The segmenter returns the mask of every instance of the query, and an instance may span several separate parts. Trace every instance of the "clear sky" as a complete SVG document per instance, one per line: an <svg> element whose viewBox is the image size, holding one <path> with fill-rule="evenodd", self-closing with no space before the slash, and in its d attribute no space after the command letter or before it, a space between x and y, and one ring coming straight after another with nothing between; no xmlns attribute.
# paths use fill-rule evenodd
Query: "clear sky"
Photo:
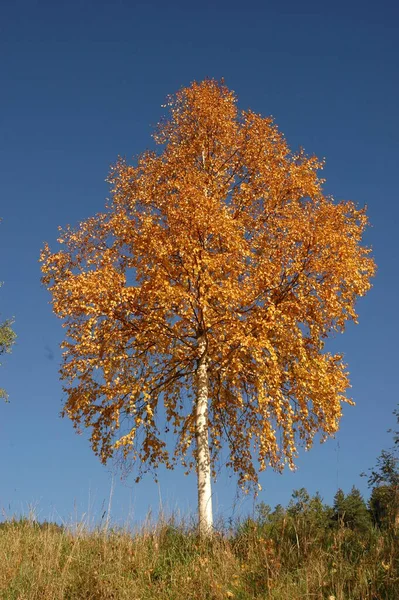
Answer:
<svg viewBox="0 0 399 600"><path fill-rule="evenodd" d="M64 2L17 0L0 4L0 120L0 159L1 181L0 212L0 279L5 282L0 291L1 319L14 315L17 344L0 369L0 386L9 390L10 404L0 404L0 508L5 516L25 512L35 505L39 518L71 519L89 513L92 520L100 517L114 478L113 521L142 520L150 507L156 514L161 497L164 507L187 515L196 511L196 477L161 471L159 487L148 477L136 486L133 476L122 482L112 466L103 467L91 451L85 435L77 436L68 420L59 418L63 398L58 372L63 331L60 321L52 314L49 295L40 283L39 251L46 240L54 249L58 225L74 224L103 209L108 190L105 179L118 154L130 158L153 145L151 132L162 114L166 95L205 77L225 78L226 84L237 93L240 107L273 116L293 149L303 146L307 152L326 158L326 193L367 206L372 225L365 240L372 248L379 269L370 294L359 302L360 323L333 341L334 348L343 351L350 370L355 407L346 407L337 438L300 454L297 472L278 475L269 470L261 475L263 490L258 498L272 505L288 503L292 490L304 486L312 493L318 490L329 503L340 486L347 492L355 483L367 497L366 481L359 474L373 465L379 452L391 442L386 430L393 424L392 412L398 402L397 384L398 294L398 102L399 14L396 2L293 2L219 0L193 3L181 1L87 0ZM235 498L235 480L222 471L214 491L216 513L225 517L252 511L252 498Z"/></svg>

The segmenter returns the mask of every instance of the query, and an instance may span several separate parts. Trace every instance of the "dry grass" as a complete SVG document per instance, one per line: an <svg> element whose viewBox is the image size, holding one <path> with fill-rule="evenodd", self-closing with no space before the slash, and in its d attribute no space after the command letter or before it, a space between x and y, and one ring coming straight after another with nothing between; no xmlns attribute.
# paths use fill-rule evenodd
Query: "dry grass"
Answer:
<svg viewBox="0 0 399 600"><path fill-rule="evenodd" d="M284 527L268 536L256 523L251 527L237 527L233 535L217 534L211 542L199 541L194 528L181 523L177 525L172 517L168 522L162 520L152 528L147 525L134 534L123 531L91 531L79 526L74 532L51 525L40 525L31 520L9 521L0 526L0 597L5 600L191 600L222 600L228 598L239 600L267 599L278 600L314 599L319 600L399 600L399 559L398 538L372 530L363 539L349 529L340 529L330 534L326 542L314 541L308 531L306 539L299 529L293 538Z"/></svg>

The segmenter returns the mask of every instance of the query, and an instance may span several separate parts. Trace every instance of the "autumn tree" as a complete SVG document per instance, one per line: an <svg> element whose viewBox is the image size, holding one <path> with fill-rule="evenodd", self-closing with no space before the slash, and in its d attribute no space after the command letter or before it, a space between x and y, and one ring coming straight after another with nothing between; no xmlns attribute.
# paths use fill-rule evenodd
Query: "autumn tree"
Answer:
<svg viewBox="0 0 399 600"><path fill-rule="evenodd" d="M323 162L300 151L293 154L272 120L250 111L238 111L235 94L221 82L206 80L181 90L168 100L169 116L161 122L154 136L160 152L146 151L133 167L120 158L108 177L113 191L105 211L60 234L60 249L53 253L46 244L41 255L43 280L52 294L54 312L63 320L66 331L62 376L66 398L63 414L70 416L76 427L89 427L92 447L104 463L118 450L138 464L138 476L162 464L171 469L179 459L188 471L197 468L200 533L207 534L212 530L211 480L223 441L227 442L228 462L243 488L257 487L259 469L293 467L299 441L309 448L317 431L324 438L337 432L348 386L348 374L341 355L323 350L329 333L343 331L348 320L356 321L355 300L369 291L374 262L360 240L368 221L364 210L347 201L337 202L323 193L323 180L317 176ZM176 434L175 452L169 451L161 429ZM161 405L166 413L164 424L158 419Z"/></svg>
<svg viewBox="0 0 399 600"><path fill-rule="evenodd" d="M0 323L0 356L6 353L10 353L16 338L16 335L12 328L13 323L13 319L8 319ZM0 397L7 401L8 397L7 391L0 387ZM2 284L0 281L0 288Z"/></svg>
<svg viewBox="0 0 399 600"><path fill-rule="evenodd" d="M0 355L11 352L11 349L14 343L16 336L12 328L12 320L8 319L0 324ZM8 396L7 391L0 387L0 398L7 400Z"/></svg>

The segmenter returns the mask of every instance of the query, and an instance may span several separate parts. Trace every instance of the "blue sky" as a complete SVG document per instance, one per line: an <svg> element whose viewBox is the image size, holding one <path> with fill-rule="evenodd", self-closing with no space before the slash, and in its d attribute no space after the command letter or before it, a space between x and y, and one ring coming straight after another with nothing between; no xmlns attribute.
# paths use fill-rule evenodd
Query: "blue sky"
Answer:
<svg viewBox="0 0 399 600"><path fill-rule="evenodd" d="M149 477L136 486L133 475L124 482L112 467L103 467L91 451L85 435L77 436L68 420L59 418L63 397L58 375L62 324L51 312L49 295L40 283L39 251L45 240L54 248L59 225L74 224L103 209L108 190L105 179L118 154L131 158L152 145L151 131L162 115L165 97L193 81L209 77L222 78L237 93L240 107L273 116L291 146L326 158L325 190L337 199L350 199L367 206L372 225L365 240L372 248L379 269L371 293L359 302L360 324L333 340L333 347L343 351L351 373L352 393L357 407L346 407L337 438L300 454L297 472L278 475L269 470L260 476L263 490L258 498L272 505L288 503L292 490L304 486L311 492L318 491L330 503L339 485L347 492L354 483L367 495L366 481L358 475L373 464L381 449L391 442L386 430L393 424L392 412L397 403L398 276L398 197L397 174L399 126L398 107L398 9L395 2L245 2L178 2L90 1L66 3L26 0L0 3L1 36L0 153L1 177L0 224L0 310L2 319L14 315L18 339L12 354L4 360L0 372L0 386L9 390L10 404L0 404L0 508L5 516L28 511L34 505L40 519L100 518L114 478L112 516L115 523L143 520L150 507L156 515L161 497L166 510L178 510L184 515L196 513L196 475L185 477L181 471L161 472L159 487ZM226 517L252 511L253 499L236 497L235 480L222 471L214 489L216 513Z"/></svg>

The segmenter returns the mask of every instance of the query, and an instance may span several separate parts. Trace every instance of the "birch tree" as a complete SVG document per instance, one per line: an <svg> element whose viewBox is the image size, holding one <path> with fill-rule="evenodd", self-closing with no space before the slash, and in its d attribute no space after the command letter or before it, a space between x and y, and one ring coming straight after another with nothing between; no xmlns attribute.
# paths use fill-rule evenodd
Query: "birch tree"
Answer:
<svg viewBox="0 0 399 600"><path fill-rule="evenodd" d="M154 136L159 151L146 151L132 165L119 158L109 177L112 194L104 211L72 228L61 230L58 249L52 252L46 243L41 254L43 281L51 292L53 309L66 327L61 372L66 399L62 414L71 418L75 426L89 428L92 448L105 464L117 451L137 464L138 477L162 464L170 469L180 462L187 472L197 470L199 530L202 536L212 532L212 504L211 483L220 451L225 442L228 462L243 489L259 488L258 473L270 465L274 469L293 468L299 443L309 448L318 432L323 440L337 431L344 403L350 403L348 372L342 356L323 349L328 335L343 331L348 320L357 322L355 302L368 291L375 266L369 250L361 241L367 222L366 212L348 201L337 202L323 192L322 161L301 151L293 152L271 118L238 109L236 97L222 82L207 80L182 89L167 101L168 117L161 121ZM169 450L165 439L170 430L177 440L174 451ZM161 406L166 418L159 420Z"/></svg>

